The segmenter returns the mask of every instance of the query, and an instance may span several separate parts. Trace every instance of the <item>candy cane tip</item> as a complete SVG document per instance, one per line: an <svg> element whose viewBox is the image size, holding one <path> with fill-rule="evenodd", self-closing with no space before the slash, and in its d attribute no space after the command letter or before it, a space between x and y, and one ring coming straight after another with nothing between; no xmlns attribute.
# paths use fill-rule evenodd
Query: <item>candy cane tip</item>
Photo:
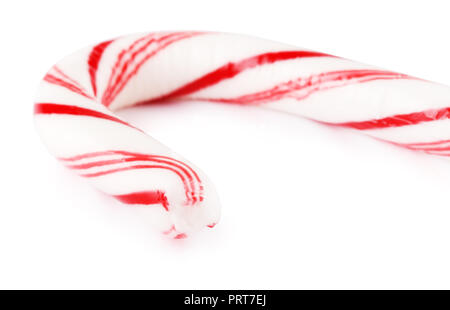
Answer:
<svg viewBox="0 0 450 310"><path fill-rule="evenodd" d="M213 195L209 194L207 198L200 202L200 201L190 206L182 205L175 206L173 205L169 205L169 210L168 214L170 219L172 231L168 234L169 236L181 234L191 235L199 231L212 228L219 222L220 216L220 204L212 199Z"/></svg>
<svg viewBox="0 0 450 310"><path fill-rule="evenodd" d="M169 205L169 211L164 213L168 216L169 220L168 219L169 225L162 232L163 235L169 238L176 239L184 239L194 235L200 231L214 228L219 221L220 217L220 208L219 204L204 204L203 202L199 202L191 206L187 206L182 204L178 206Z"/></svg>

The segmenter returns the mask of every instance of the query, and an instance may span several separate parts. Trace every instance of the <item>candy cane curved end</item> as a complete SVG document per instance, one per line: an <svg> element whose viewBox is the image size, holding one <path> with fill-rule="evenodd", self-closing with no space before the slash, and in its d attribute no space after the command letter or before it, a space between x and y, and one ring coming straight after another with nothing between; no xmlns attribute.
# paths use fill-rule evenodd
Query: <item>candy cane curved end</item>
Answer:
<svg viewBox="0 0 450 310"><path fill-rule="evenodd" d="M63 164L91 182L95 187L127 205L152 208L155 222L164 234L176 239L183 239L198 229L215 227L220 215L218 198L213 186L204 173L192 164L139 129L115 115L113 111L138 104L179 100L195 100L247 105L257 105L306 117L330 125L360 130L373 137L410 149L443 156L450 156L450 88L401 74L322 53L266 40L232 34L192 32L161 32L130 35L103 42L70 55L51 68L40 84L34 108L36 126L46 146Z"/></svg>

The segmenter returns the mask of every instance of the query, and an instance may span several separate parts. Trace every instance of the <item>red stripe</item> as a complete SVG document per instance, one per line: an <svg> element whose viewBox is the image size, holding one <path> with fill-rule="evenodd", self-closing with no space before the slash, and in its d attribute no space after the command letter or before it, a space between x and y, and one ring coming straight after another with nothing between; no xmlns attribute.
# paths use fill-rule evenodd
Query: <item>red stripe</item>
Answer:
<svg viewBox="0 0 450 310"><path fill-rule="evenodd" d="M195 97L190 99L197 100L242 104L252 104L261 103L278 100L287 97L297 100L301 100L305 99L316 92L349 85L359 83L363 83L377 80L388 79L402 79L411 78L409 76L388 71L376 70L365 70L347 70L326 72L296 79L276 85L270 89L233 98L199 98Z"/></svg>
<svg viewBox="0 0 450 310"><path fill-rule="evenodd" d="M150 158L160 158L164 159L171 160L184 166L191 171L199 183L200 179L197 173L190 166L183 162L170 157L158 155L144 154L125 151L109 150L110 151L95 152L83 154L71 157L67 157L59 158L59 160L68 161L76 161L84 159L89 158L100 156L117 154L129 156L144 156Z"/></svg>
<svg viewBox="0 0 450 310"><path fill-rule="evenodd" d="M160 158L174 161L175 162L185 166L194 176L198 182L201 182L199 177L195 170L185 163L183 162L170 157L159 155L152 155L136 153L124 151L115 151L116 154L120 154L130 156L142 156L152 158Z"/></svg>
<svg viewBox="0 0 450 310"><path fill-rule="evenodd" d="M282 51L278 52L273 52L256 55L237 62L230 62L207 74L171 92L153 99L146 100L139 103L141 104L153 102L162 101L179 97L193 93L202 89L216 84L224 80L229 79L248 69L263 65L291 59L313 57L335 57L330 55L311 51Z"/></svg>
<svg viewBox="0 0 450 310"><path fill-rule="evenodd" d="M413 125L425 122L440 120L446 120L450 118L450 108L443 108L441 109L432 109L421 112L417 112L406 114L400 114L380 119L371 120L367 121L353 122L335 123L326 123L328 124L338 126L345 127L362 130L380 129L385 128L396 127L400 127L409 125Z"/></svg>
<svg viewBox="0 0 450 310"><path fill-rule="evenodd" d="M133 165L135 166L131 166L125 167L112 169L93 173L81 174L81 176L90 178L91 177L96 177L114 173L124 171L139 169L153 169L151 168L160 169L166 169L174 172L181 178L182 178L181 174L176 170L170 167L159 165Z"/></svg>
<svg viewBox="0 0 450 310"><path fill-rule="evenodd" d="M120 69L121 66L124 66L122 63L122 58L123 60L124 56L130 54L137 44L138 44L148 39L152 39L155 35L156 34L152 33L148 35L140 38L136 40L130 45L126 49L122 49L118 55L114 65L113 66L111 70L108 81L107 86L103 94L103 97L107 97L106 96L110 91L110 87L111 87L113 83L113 79L119 77L116 77L116 71ZM146 44L150 44L149 43L151 40L146 43ZM125 64L125 67L129 65ZM130 61L129 59L128 62Z"/></svg>
<svg viewBox="0 0 450 310"><path fill-rule="evenodd" d="M77 86L61 79L51 74L47 74L44 78L44 82L45 81L49 83L64 87L65 88L73 92L81 95L87 98L92 99L93 99L90 95L86 94L84 90Z"/></svg>
<svg viewBox="0 0 450 310"><path fill-rule="evenodd" d="M187 177L193 189L194 189L193 178L187 170L182 166L170 161L166 160L159 159L156 157L144 155L140 155L138 156L119 159L99 161L76 165L69 165L66 167L73 169L88 169L94 167L98 167L126 162L141 161L151 161L171 165L181 170Z"/></svg>
<svg viewBox="0 0 450 310"><path fill-rule="evenodd" d="M111 91L110 89L117 81L123 73L122 71L126 69L129 65L131 61L149 45L155 41L156 33L151 33L147 35L136 40L130 45L126 49L122 49L118 55L115 63L111 70L111 72L103 97L105 97L107 93ZM146 41L144 40L149 40L145 44L133 52L133 49L140 43ZM127 55L130 55L129 59L122 63L122 59ZM120 69L121 71L116 77L116 71Z"/></svg>
<svg viewBox="0 0 450 310"><path fill-rule="evenodd" d="M195 193L195 186L192 174L198 183L199 191L199 201L203 201L203 186L199 177L195 170L187 164L183 162L167 156L145 154L122 151L107 151L88 153L71 157L59 158L59 160L71 162L94 157L109 155L115 155L115 154L127 156L132 156L129 158L115 160L101 161L79 165L70 165L67 167L74 169L86 169L91 167L128 161L133 161L138 160L147 161L147 160L171 165L179 169L188 176L190 185L192 189L192 195L195 202L198 199L194 197ZM119 171L109 171L106 173L103 172L85 175L87 177L93 177L115 172ZM149 167L135 166L133 169L147 168Z"/></svg>
<svg viewBox="0 0 450 310"><path fill-rule="evenodd" d="M185 233L181 233L177 235L173 238L176 239L183 239L187 238L187 235Z"/></svg>
<svg viewBox="0 0 450 310"><path fill-rule="evenodd" d="M439 152L445 152L450 151L450 146L442 147L431 147L421 148L413 146L407 146L410 148L416 150L430 151Z"/></svg>
<svg viewBox="0 0 450 310"><path fill-rule="evenodd" d="M76 165L68 165L67 167L71 169L88 169L90 168L116 164L120 163L138 161L150 161L162 164L166 164L170 166L174 167L180 170L184 175L175 170L171 168L167 169L171 170L178 173L177 174L181 179L185 187L187 197L190 201L190 195L195 202L198 198L194 197L195 194L195 186L193 178L185 168L175 163L165 160L157 159L150 156L138 156L136 157L132 157L119 159L99 161ZM112 172L105 173L101 172L88 175L91 177L103 175ZM163 166L154 166L159 168Z"/></svg>
<svg viewBox="0 0 450 310"><path fill-rule="evenodd" d="M121 195L113 195L113 197L124 203L129 204L143 204L147 205L154 204L160 204L169 212L168 206L169 206L167 198L164 193L165 192L159 191L144 191L142 192L138 192Z"/></svg>
<svg viewBox="0 0 450 310"><path fill-rule="evenodd" d="M89 55L88 60L88 68L92 87L94 95L95 96L96 96L97 90L96 79L96 75L101 58L105 50L114 40L110 40L101 43L93 47L93 48Z"/></svg>
<svg viewBox="0 0 450 310"><path fill-rule="evenodd" d="M123 124L132 128L139 130L127 123L115 117L97 111L79 107L70 105L66 105L49 103L36 103L34 109L34 114L64 114L81 116L85 116L99 118L108 120Z"/></svg>
<svg viewBox="0 0 450 310"><path fill-rule="evenodd" d="M111 155L116 154L120 154L115 152L117 151L103 151L101 152L95 152L78 155L71 157L60 157L57 159L64 161L76 161L84 159L89 158L100 156Z"/></svg>
<svg viewBox="0 0 450 310"><path fill-rule="evenodd" d="M84 89L80 83L70 77L66 74L56 65L54 65L53 68L53 70L57 72L60 76L64 78L73 84L77 86L82 89Z"/></svg>
<svg viewBox="0 0 450 310"><path fill-rule="evenodd" d="M184 233L180 233L176 235L175 234L174 239L183 239L187 238L187 235ZM163 234L166 235L170 234L171 232L175 232L176 230L176 229L174 225L172 225L169 230L165 231L163 231Z"/></svg>
<svg viewBox="0 0 450 310"><path fill-rule="evenodd" d="M108 83L108 86L104 93L102 97L102 102L105 106L109 106L116 97L122 90L127 84L132 77L138 72L142 65L144 65L146 61L165 48L175 42L201 34L199 33L192 33L172 33L161 37L157 39L152 39L143 46L131 55L129 60L125 62L120 72L117 76L115 80L112 84ZM132 63L138 55L145 51L148 46L153 42L161 44L149 53L140 61L135 65L133 69L130 73L126 74L128 68Z"/></svg>

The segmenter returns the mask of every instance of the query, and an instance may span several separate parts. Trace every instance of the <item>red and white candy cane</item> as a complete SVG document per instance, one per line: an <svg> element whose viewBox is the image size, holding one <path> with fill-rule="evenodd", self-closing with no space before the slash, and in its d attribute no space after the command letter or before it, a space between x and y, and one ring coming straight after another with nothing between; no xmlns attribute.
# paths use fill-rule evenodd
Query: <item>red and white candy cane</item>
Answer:
<svg viewBox="0 0 450 310"><path fill-rule="evenodd" d="M126 204L140 206L152 206L154 215L165 234L175 238L182 238L203 227L213 227L219 219L219 204L213 185L198 168L139 129L115 115L114 110L138 104L178 100L195 100L247 105L256 105L299 115L330 125L361 130L371 136L411 149L444 156L450 156L450 88L437 84L333 56L266 40L231 34L195 32L160 32L125 36L84 49L62 60L49 71L41 83L35 103L35 116L36 126L49 150L65 165L93 183L95 187Z"/></svg>

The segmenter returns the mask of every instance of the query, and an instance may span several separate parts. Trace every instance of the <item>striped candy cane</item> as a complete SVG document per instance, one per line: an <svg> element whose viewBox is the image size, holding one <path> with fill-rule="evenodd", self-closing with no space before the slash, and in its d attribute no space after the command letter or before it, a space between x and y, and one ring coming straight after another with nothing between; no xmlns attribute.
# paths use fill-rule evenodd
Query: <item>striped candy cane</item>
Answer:
<svg viewBox="0 0 450 310"><path fill-rule="evenodd" d="M450 156L450 88L430 82L325 54L265 40L229 34L194 32L160 32L125 36L84 49L64 59L51 68L41 83L35 105L35 118L36 126L49 150L65 165L93 183L95 187L126 204L138 206L151 206L160 228L169 236L179 239L203 227L213 227L219 219L219 204L213 185L199 169L134 126L115 115L113 111L124 107L155 102L182 100L212 101L231 104L256 105L299 115L330 125L360 130L373 137L410 149L443 156Z"/></svg>

